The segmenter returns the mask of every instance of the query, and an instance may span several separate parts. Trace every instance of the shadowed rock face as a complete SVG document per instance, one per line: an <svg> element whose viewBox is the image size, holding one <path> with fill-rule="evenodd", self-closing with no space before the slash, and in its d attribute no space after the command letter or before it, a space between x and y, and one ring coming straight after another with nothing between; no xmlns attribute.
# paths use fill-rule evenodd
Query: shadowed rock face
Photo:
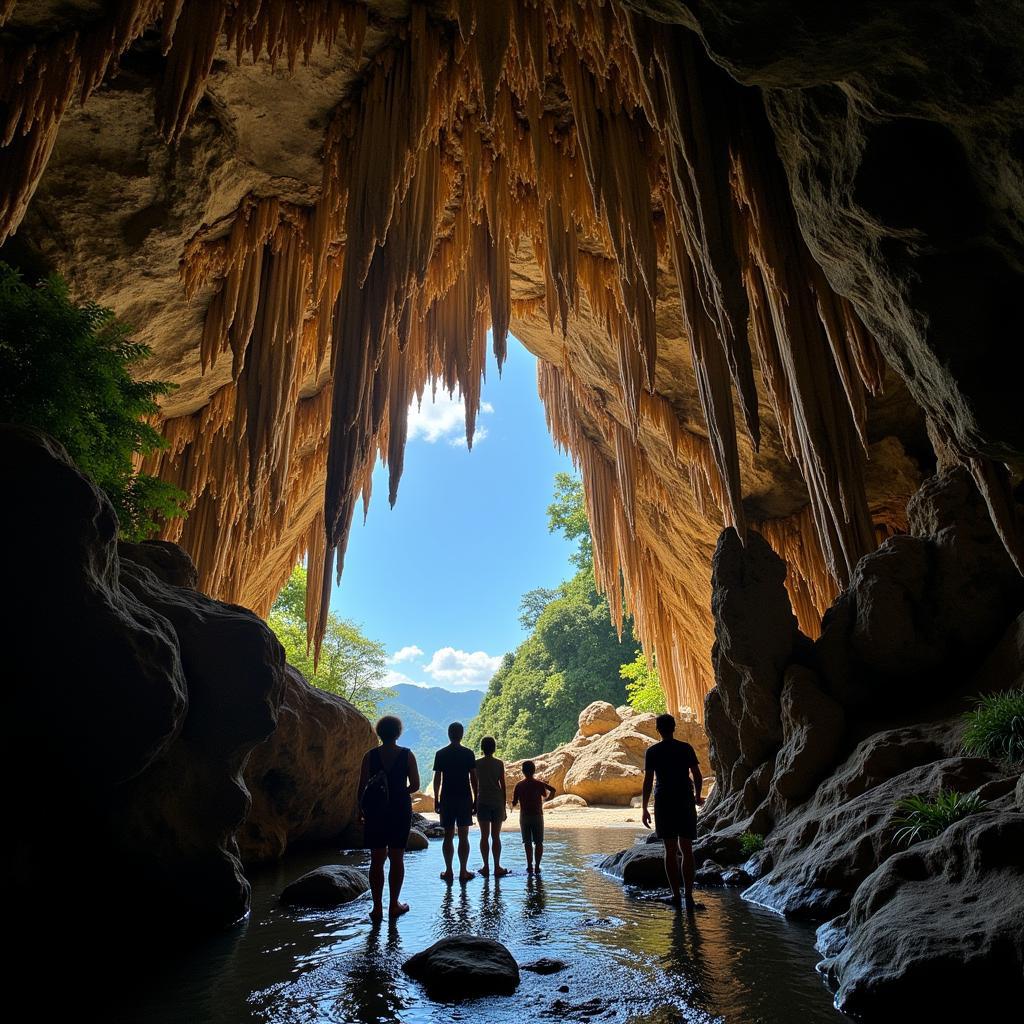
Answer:
<svg viewBox="0 0 1024 1024"><path fill-rule="evenodd" d="M19 780L9 793L16 829L5 849L5 867L15 902L41 921L54 901L63 914L100 907L106 921L138 921L158 911L164 928L226 924L247 912L249 894L234 836L250 804L241 771L249 750L273 731L284 686L284 652L265 624L251 613L166 582L144 565L119 556L115 540L116 519L106 498L69 463L62 449L37 432L0 427L0 457L4 479L23 483L3 504L4 563L20 590L7 618L15 642L8 646L9 679L2 754L6 778ZM72 836L76 887L53 886L64 869Z"/></svg>

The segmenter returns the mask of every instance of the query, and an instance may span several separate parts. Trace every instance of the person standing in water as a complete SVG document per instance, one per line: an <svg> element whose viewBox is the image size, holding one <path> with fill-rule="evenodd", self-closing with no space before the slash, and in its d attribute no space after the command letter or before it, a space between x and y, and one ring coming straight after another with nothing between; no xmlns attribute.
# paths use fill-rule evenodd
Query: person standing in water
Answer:
<svg viewBox="0 0 1024 1024"><path fill-rule="evenodd" d="M543 804L544 800L553 798L556 794L556 790L544 781L535 778L536 767L533 761L525 761L522 766L524 777L514 788L512 806L520 805L520 828L527 864L527 874L540 874L543 853L544 821Z"/></svg>
<svg viewBox="0 0 1024 1024"><path fill-rule="evenodd" d="M389 916L394 919L408 912L410 906L399 899L405 873L404 855L411 827L412 810L411 793L419 789L420 781L417 763L412 751L396 745L403 728L401 720L393 716L384 716L377 723L376 732L382 743L363 756L358 787L360 815L364 823L364 842L371 852L369 879L373 904L370 918L375 924L383 919L384 862L390 859L390 868L388 876L390 897Z"/></svg>
<svg viewBox="0 0 1024 1024"><path fill-rule="evenodd" d="M450 884L454 879L452 865L454 850L454 835L457 828L459 834L458 851L460 867L459 881L464 883L476 876L467 867L470 848L468 834L476 808L478 785L475 758L472 751L461 744L464 731L462 724L456 722L448 726L449 745L436 752L434 762L433 793L444 834L442 846L445 868L440 877Z"/></svg>
<svg viewBox="0 0 1024 1024"><path fill-rule="evenodd" d="M482 859L481 876L489 875L489 853L493 853L494 874L497 879L510 873L500 863L502 846L501 833L502 824L506 817L507 798L504 763L495 757L496 740L489 736L482 739L480 745L483 756L476 760L476 770L479 786L477 806L477 816L481 834L480 849Z"/></svg>
<svg viewBox="0 0 1024 1024"><path fill-rule="evenodd" d="M654 789L654 817L656 836L664 842L666 872L672 893L671 904L681 910L684 897L687 910L698 909L693 897L694 864L692 841L696 838L697 806L704 803L701 793L702 778L696 754L692 746L674 738L675 720L671 714L662 714L656 718L656 727L662 739L647 749L645 757L645 774L642 797L642 820L645 827L651 828L651 817L648 807L653 785ZM680 893L680 853L682 857L683 898Z"/></svg>

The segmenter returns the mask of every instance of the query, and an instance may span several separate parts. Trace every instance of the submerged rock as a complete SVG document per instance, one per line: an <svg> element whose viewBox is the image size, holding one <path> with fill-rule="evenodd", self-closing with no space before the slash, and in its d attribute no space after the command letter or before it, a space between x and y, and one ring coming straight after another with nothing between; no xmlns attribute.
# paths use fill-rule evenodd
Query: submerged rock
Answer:
<svg viewBox="0 0 1024 1024"><path fill-rule="evenodd" d="M364 871L346 865L325 865L307 873L291 883L282 892L279 900L286 905L325 908L334 907L353 901L369 890L369 879Z"/></svg>
<svg viewBox="0 0 1024 1024"><path fill-rule="evenodd" d="M568 964L561 960L553 958L543 957L535 961L520 965L521 970L542 975L549 975L558 973L568 968Z"/></svg>
<svg viewBox="0 0 1024 1024"><path fill-rule="evenodd" d="M498 941L468 934L461 934L441 940L407 960L403 965L403 970L424 985L431 998L448 1001L455 1001L473 995L511 993L520 983L519 966L507 948Z"/></svg>
<svg viewBox="0 0 1024 1024"><path fill-rule="evenodd" d="M664 862L664 845L660 842L638 844L604 858L599 864L600 869L622 879L623 883L643 888L664 888L667 884Z"/></svg>

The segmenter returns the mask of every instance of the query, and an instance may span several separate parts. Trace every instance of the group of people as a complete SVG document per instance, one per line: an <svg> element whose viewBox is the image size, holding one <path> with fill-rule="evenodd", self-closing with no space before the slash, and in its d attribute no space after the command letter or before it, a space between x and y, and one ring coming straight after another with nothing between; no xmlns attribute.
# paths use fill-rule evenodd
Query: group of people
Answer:
<svg viewBox="0 0 1024 1024"><path fill-rule="evenodd" d="M509 803L503 762L496 757L496 741L491 737L482 738L480 758L462 743L464 728L459 722L448 726L449 744L435 754L433 768L433 797L444 833L442 847L444 866L439 878L451 885L455 880L456 835L460 883L466 883L477 875L503 877L511 872L501 864L501 831ZM404 855L412 825L412 794L422 786L414 752L397 744L403 728L399 718L388 715L380 719L375 728L381 744L364 755L358 787L360 812L364 826L364 843L372 852L369 877L373 903L370 920L382 921L385 862L389 862L389 915L393 920L410 910L400 898L405 873ZM651 826L650 802L653 794L655 834L665 843L665 868L673 906L695 909L692 892L694 872L692 841L696 836L696 806L702 803L702 778L694 748L674 738L675 719L664 713L655 720L661 740L646 751L642 820L646 828ZM520 808L519 823L529 874L540 874L544 847L544 802L557 795L555 789L537 776L533 761L522 763L523 778L514 787L510 806ZM475 816L479 824L482 865L476 872L469 870L469 831Z"/></svg>

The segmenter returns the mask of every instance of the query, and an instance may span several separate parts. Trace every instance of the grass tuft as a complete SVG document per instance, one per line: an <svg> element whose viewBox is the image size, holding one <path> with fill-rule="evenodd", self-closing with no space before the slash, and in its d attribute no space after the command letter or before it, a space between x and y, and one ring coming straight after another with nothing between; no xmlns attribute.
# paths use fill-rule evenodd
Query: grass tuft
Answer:
<svg viewBox="0 0 1024 1024"><path fill-rule="evenodd" d="M967 726L963 741L963 748L966 753L1002 762L1012 767L1024 763L1024 686L979 698L973 711L968 712L964 717Z"/></svg>
<svg viewBox="0 0 1024 1024"><path fill-rule="evenodd" d="M909 846L916 842L936 837L952 824L970 815L986 809L987 803L975 794L942 789L933 800L917 795L901 800L896 809L904 813L893 821L899 827L893 840L900 845Z"/></svg>
<svg viewBox="0 0 1024 1024"><path fill-rule="evenodd" d="M745 831L740 838L741 851L745 857L749 857L763 849L765 844L765 835L750 831Z"/></svg>

